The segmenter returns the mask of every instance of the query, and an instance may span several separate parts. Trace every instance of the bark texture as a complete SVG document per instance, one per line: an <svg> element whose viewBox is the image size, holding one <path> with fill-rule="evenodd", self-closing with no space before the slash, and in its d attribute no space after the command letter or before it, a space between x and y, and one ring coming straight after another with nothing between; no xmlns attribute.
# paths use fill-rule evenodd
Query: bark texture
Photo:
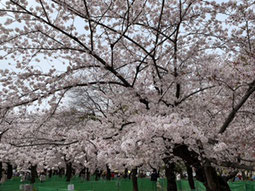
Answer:
<svg viewBox="0 0 255 191"><path fill-rule="evenodd" d="M167 191L177 191L176 179L175 172L175 163L171 162L170 159L171 158L166 158L163 160L165 164L165 174L167 181Z"/></svg>
<svg viewBox="0 0 255 191"><path fill-rule="evenodd" d="M107 167L107 171L106 178L107 180L111 180L111 171L108 165L105 167Z"/></svg>
<svg viewBox="0 0 255 191"><path fill-rule="evenodd" d="M32 166L31 167L31 181L30 179L31 184L34 184L37 177L38 177L37 172L37 167L38 166L34 165Z"/></svg>
<svg viewBox="0 0 255 191"><path fill-rule="evenodd" d="M229 185L228 185L226 180L222 177L217 175L215 168L208 162L204 163L203 165L199 159L198 160L199 156L196 152L188 150L188 147L185 145L178 145L174 148L173 152L175 156L178 156L184 160L189 166L193 166L195 168L196 174L196 179L202 182L205 186L207 190L208 191L230 191Z"/></svg>
<svg viewBox="0 0 255 191"><path fill-rule="evenodd" d="M66 163L66 181L69 182L70 182L72 175L72 164L73 163L70 162Z"/></svg>
<svg viewBox="0 0 255 191"><path fill-rule="evenodd" d="M7 179L11 179L13 175L13 168L11 164L9 163L7 163Z"/></svg>
<svg viewBox="0 0 255 191"><path fill-rule="evenodd" d="M138 187L137 172L137 168L132 169L132 170L131 174L132 172L132 177L133 191L138 191Z"/></svg>
<svg viewBox="0 0 255 191"><path fill-rule="evenodd" d="M195 185L193 177L193 174L192 167L187 164L186 165L187 173L188 175L188 179L189 185L192 190L195 189Z"/></svg>

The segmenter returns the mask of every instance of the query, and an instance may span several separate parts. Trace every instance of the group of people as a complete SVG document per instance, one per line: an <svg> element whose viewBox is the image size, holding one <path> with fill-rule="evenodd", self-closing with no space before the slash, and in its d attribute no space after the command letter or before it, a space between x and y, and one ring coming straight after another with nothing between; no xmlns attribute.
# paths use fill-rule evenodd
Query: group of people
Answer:
<svg viewBox="0 0 255 191"><path fill-rule="evenodd" d="M242 175L241 174L237 174L237 177L236 175L233 181L241 181L245 179L245 181L246 180L255 181L255 176L254 174L251 178L251 176L247 178L246 179L242 177Z"/></svg>
<svg viewBox="0 0 255 191"><path fill-rule="evenodd" d="M21 174L20 172L20 177L21 177L20 181L22 182L29 181L31 180L31 176L30 172L22 172ZM39 178L40 182L42 182L46 181L46 174L44 173L40 173Z"/></svg>

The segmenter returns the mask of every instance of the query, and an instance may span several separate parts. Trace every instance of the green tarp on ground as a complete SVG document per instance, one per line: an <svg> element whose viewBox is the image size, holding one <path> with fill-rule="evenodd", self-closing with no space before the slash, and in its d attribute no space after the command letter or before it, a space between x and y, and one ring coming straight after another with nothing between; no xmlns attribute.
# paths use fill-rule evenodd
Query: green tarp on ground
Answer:
<svg viewBox="0 0 255 191"><path fill-rule="evenodd" d="M132 184L131 180L127 179L128 180L122 179L117 179L110 181L103 180L97 181L85 181L77 177L73 178L70 183L65 182L65 179L60 177L55 176L42 183L37 180L34 185L35 191L67 191L68 184L74 184L75 191L132 191ZM139 191L166 191L167 184L165 179L161 179L157 182L152 182L147 178L139 178L138 183ZM238 181L240 182L229 183L231 191L255 191L255 182L249 181ZM0 191L20 191L20 185L28 183L28 182L21 183L19 178L13 178L15 179L9 180L2 185L0 185ZM178 191L191 191L187 180L182 180L177 182ZM204 191L206 190L203 184L197 181L195 183L196 188L195 191Z"/></svg>
<svg viewBox="0 0 255 191"><path fill-rule="evenodd" d="M255 191L255 182L251 181L239 181L237 182L229 182L229 184L231 191ZM189 184L187 180L180 180L182 181L177 181L177 186L179 191L191 191ZM195 191L206 191L205 186L200 182L199 181L195 181L195 187L196 187Z"/></svg>

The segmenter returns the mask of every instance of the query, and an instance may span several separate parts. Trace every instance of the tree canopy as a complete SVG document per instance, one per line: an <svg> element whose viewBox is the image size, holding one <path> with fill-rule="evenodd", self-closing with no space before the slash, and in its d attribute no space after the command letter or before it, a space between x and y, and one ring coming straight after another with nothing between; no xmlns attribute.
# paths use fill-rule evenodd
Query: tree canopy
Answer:
<svg viewBox="0 0 255 191"><path fill-rule="evenodd" d="M19 165L33 163L51 166L70 160L78 166L90 166L92 170L109 164L112 168L135 167L144 165L153 166L160 166L166 158L173 162L181 158L189 164L190 160L180 155L178 148L189 150L203 165L205 161L215 165L244 169L253 169L251 165L254 160L254 124L255 58L254 51L255 25L254 1L248 0L218 2L206 0L156 0L101 0L6 0L0 3L1 23L0 27L1 83L0 105L1 119L1 136L0 161L12 161ZM33 156L28 155L33 151L39 155ZM19 153L19 159L15 159L14 154ZM66 104L71 98L71 104ZM12 152L6 152L10 147Z"/></svg>

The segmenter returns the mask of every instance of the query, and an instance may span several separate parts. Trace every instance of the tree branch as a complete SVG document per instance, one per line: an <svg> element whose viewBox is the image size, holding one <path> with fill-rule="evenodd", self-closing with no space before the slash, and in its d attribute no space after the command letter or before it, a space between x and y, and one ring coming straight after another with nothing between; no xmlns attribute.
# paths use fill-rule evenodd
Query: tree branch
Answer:
<svg viewBox="0 0 255 191"><path fill-rule="evenodd" d="M74 142L63 143L51 142L39 143L23 144L18 145L20 144L18 144L10 143L11 146L18 147L18 148L22 147L26 147L41 146L47 145L62 146L66 146L80 142L78 141L72 141Z"/></svg>
<svg viewBox="0 0 255 191"><path fill-rule="evenodd" d="M227 128L228 128L230 123L232 122L240 108L241 108L248 99L250 96L255 90L255 79L249 84L249 88L246 91L244 95L239 102L232 110L229 114L225 121L221 127L219 132L217 133L221 134L224 133Z"/></svg>

